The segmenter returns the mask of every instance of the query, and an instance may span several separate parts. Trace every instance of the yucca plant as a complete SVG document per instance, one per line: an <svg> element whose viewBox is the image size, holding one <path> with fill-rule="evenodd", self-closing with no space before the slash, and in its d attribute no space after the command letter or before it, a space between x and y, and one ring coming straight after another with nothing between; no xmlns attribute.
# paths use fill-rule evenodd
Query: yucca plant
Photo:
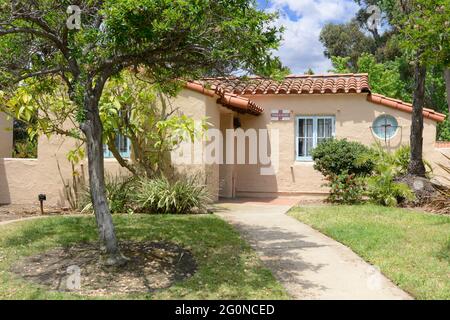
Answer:
<svg viewBox="0 0 450 320"><path fill-rule="evenodd" d="M160 178L150 179L144 178L140 179L134 194L134 202L140 212L167 214L186 214L196 212L205 213L207 210L207 206L211 201L209 194L206 188L203 184L198 183L198 179L195 177L182 178L174 182L170 182L165 176Z"/></svg>

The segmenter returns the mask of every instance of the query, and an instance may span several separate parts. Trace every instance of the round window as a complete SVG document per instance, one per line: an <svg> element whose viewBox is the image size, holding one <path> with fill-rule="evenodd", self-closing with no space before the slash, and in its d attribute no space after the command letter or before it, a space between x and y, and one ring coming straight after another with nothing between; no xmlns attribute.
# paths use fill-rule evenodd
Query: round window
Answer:
<svg viewBox="0 0 450 320"><path fill-rule="evenodd" d="M379 138L384 140L393 138L397 132L398 128L398 123L396 119L392 116L388 115L384 115L377 117L373 123L372 129L374 134Z"/></svg>

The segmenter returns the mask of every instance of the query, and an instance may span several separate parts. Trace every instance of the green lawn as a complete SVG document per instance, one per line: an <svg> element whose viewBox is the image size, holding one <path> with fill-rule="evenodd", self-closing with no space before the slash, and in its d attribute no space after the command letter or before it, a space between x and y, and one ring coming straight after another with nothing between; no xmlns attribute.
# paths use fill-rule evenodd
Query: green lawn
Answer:
<svg viewBox="0 0 450 320"><path fill-rule="evenodd" d="M265 268L249 246L230 225L212 215L205 216L139 215L124 216L114 216L119 239L158 241L162 240L174 242L192 251L197 261L198 269L194 276L167 289L150 294L118 296L112 298L157 299L284 299L288 297L281 285L276 281L269 270ZM97 236L94 219L90 217L56 217L17 223L0 227L0 299L80 299L87 298L76 294L48 291L43 288L20 279L9 272L11 264L23 256L32 255L59 246L63 246L83 241L95 241Z"/></svg>
<svg viewBox="0 0 450 320"><path fill-rule="evenodd" d="M383 273L395 283L418 299L450 299L450 217L438 216L425 213L401 209L386 208L373 205L366 205L362 206L331 206L295 208L291 210L290 215L348 246L368 262L379 267Z"/></svg>

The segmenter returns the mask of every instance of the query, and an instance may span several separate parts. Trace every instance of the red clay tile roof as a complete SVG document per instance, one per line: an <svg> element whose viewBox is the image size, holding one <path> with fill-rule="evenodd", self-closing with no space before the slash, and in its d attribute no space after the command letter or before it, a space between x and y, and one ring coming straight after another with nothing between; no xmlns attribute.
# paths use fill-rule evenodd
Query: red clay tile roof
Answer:
<svg viewBox="0 0 450 320"><path fill-rule="evenodd" d="M403 101L387 97L377 94L369 94L366 99L370 102L397 109L411 113L412 113L413 108L412 104L404 102ZM434 120L438 122L442 122L445 120L446 116L431 109L424 108L423 113L424 117Z"/></svg>
<svg viewBox="0 0 450 320"><path fill-rule="evenodd" d="M437 141L436 144L436 148L441 149L450 149L450 142L442 141Z"/></svg>
<svg viewBox="0 0 450 320"><path fill-rule="evenodd" d="M255 103L249 99L244 97L239 96L235 94L228 93L218 88L214 90L209 89L205 88L203 84L194 82L188 82L185 87L190 90L192 90L206 95L211 97L218 96L217 102L222 105L228 108L237 112L243 113L247 113L255 115L259 115L264 112L264 109L260 107Z"/></svg>
<svg viewBox="0 0 450 320"><path fill-rule="evenodd" d="M318 94L361 93L368 93L367 100L373 103L412 113L412 105L402 101L376 94L372 94L370 88L368 74L329 74L327 75L293 75L287 76L283 81L277 81L259 77L251 77L245 80L236 77L228 78L206 78L199 81L194 81L186 83L186 88L192 90L211 96L218 96L218 103L238 112L258 115L265 111L250 99L251 95ZM423 113L425 117L440 122L444 121L446 116L431 109L424 109Z"/></svg>
<svg viewBox="0 0 450 320"><path fill-rule="evenodd" d="M238 78L207 78L202 81L205 85L210 86L212 90L220 89L226 92L241 95L283 94L304 94L345 93L355 93L370 92L369 80L367 74L331 74L327 75L290 75L280 82L259 77L251 77L246 80Z"/></svg>

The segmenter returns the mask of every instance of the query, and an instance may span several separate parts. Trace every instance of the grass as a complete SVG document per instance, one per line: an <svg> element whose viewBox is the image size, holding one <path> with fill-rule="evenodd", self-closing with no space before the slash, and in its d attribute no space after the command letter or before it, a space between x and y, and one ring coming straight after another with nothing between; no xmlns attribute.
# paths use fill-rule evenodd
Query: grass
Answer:
<svg viewBox="0 0 450 320"><path fill-rule="evenodd" d="M255 253L230 225L215 216L209 215L194 216L158 215L125 215L113 217L119 239L161 241L159 240L171 241L191 250L197 261L198 269L194 276L182 282L175 283L172 287L153 293L107 297L121 299L284 299L288 297L281 285L277 282L268 269L264 268ZM13 263L22 257L46 251L52 248L82 242L96 241L97 236L94 217L55 217L11 224L0 228L0 300L5 299L88 299L74 293L53 292L20 279L8 271Z"/></svg>
<svg viewBox="0 0 450 320"><path fill-rule="evenodd" d="M450 299L450 217L432 215L425 213L402 209L380 207L373 205L365 205L361 206L334 206L295 208L291 210L290 215L346 245L368 262L379 267L384 274L400 287L418 299Z"/></svg>

